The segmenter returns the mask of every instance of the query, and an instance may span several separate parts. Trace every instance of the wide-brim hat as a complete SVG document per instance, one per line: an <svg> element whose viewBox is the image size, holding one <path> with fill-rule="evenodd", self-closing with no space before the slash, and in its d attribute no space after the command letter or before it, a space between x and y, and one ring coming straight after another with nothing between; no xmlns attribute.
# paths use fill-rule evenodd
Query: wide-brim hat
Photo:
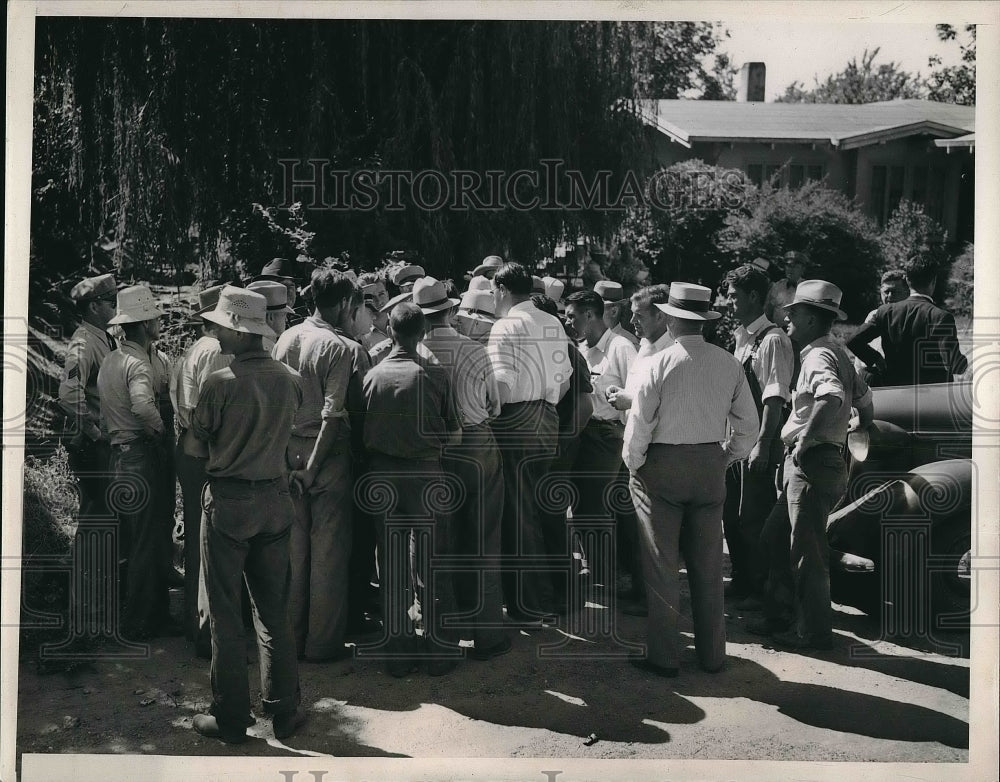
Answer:
<svg viewBox="0 0 1000 782"><path fill-rule="evenodd" d="M558 303L562 298L565 288L565 284L560 280L551 276L547 276L542 278L546 294L549 298Z"/></svg>
<svg viewBox="0 0 1000 782"><path fill-rule="evenodd" d="M797 286L793 300L788 304L784 305L785 309L797 305L806 305L834 312L838 320L843 321L847 319L847 315L840 308L842 293L838 286L823 280L803 280Z"/></svg>
<svg viewBox="0 0 1000 782"><path fill-rule="evenodd" d="M412 290L408 291L405 291L393 297L384 305L379 310L379 312L383 313L391 311L393 307L400 303L411 300L413 296Z"/></svg>
<svg viewBox="0 0 1000 782"><path fill-rule="evenodd" d="M666 304L655 303L656 307L663 312L674 317L691 320L706 321L714 320L721 317L721 313L710 309L712 296L711 288L695 284L675 282L670 285L668 300Z"/></svg>
<svg viewBox="0 0 1000 782"><path fill-rule="evenodd" d="M191 315L189 320L194 323L201 323L203 314L214 309L218 301L222 290L226 287L224 283L204 289L198 293L198 308Z"/></svg>
<svg viewBox="0 0 1000 782"><path fill-rule="evenodd" d="M264 295L248 289L226 286L222 291L215 309L202 315L202 319L236 332L254 334L274 339L278 335L266 324L267 300Z"/></svg>
<svg viewBox="0 0 1000 782"><path fill-rule="evenodd" d="M409 264L406 264L394 270L391 275L391 280L393 284L399 287L409 282L413 282L425 276L425 271L421 266Z"/></svg>
<svg viewBox="0 0 1000 782"><path fill-rule="evenodd" d="M600 280L595 283L593 291L607 304L615 305L620 304L625 300L623 287L620 283L609 280Z"/></svg>
<svg viewBox="0 0 1000 782"><path fill-rule="evenodd" d="M76 302L86 302L99 299L116 297L117 287L113 274L104 274L93 277L86 278L74 285L69 294L71 299Z"/></svg>
<svg viewBox="0 0 1000 782"><path fill-rule="evenodd" d="M267 301L267 312L273 312L284 311L285 313L294 314L294 310L287 306L288 291L285 285L281 282L266 280L258 280L248 285L246 289L254 291L264 296Z"/></svg>
<svg viewBox="0 0 1000 782"><path fill-rule="evenodd" d="M505 261L501 256L495 255L490 255L486 257L472 270L471 274L473 277L480 276L485 276L488 280L492 278L500 267L504 265Z"/></svg>
<svg viewBox="0 0 1000 782"><path fill-rule="evenodd" d="M469 291L486 291L488 292L492 290L492 283L490 278L482 275L477 275L472 277L469 283L468 288Z"/></svg>
<svg viewBox="0 0 1000 782"><path fill-rule="evenodd" d="M117 293L117 314L108 321L108 325L116 325L154 320L167 314L158 308L157 303L150 289L144 285L135 285L123 289Z"/></svg>
<svg viewBox="0 0 1000 782"><path fill-rule="evenodd" d="M460 299L448 297L445 288L444 283L432 277L426 276L415 281L412 292L412 301L425 315L450 309L460 304Z"/></svg>
<svg viewBox="0 0 1000 782"><path fill-rule="evenodd" d="M293 261L285 258L276 257L272 259L263 267L260 274L253 278L253 282L270 280L281 282L295 279Z"/></svg>
<svg viewBox="0 0 1000 782"><path fill-rule="evenodd" d="M540 294L547 295L545 284L541 277L532 274L532 294Z"/></svg>
<svg viewBox="0 0 1000 782"><path fill-rule="evenodd" d="M462 294L459 309L459 316L465 315L471 319L481 320L491 323L497 321L495 300L491 292L480 290L470 290Z"/></svg>

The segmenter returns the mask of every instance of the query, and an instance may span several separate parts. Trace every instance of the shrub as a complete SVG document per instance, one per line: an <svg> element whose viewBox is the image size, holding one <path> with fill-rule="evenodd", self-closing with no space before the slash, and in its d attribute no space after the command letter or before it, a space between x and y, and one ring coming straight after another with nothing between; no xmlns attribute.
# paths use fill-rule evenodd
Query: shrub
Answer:
<svg viewBox="0 0 1000 782"><path fill-rule="evenodd" d="M951 261L947 246L947 232L939 223L925 213L923 206L904 199L894 211L879 238L886 269L906 269L909 260L917 256L921 261L938 269L938 286L935 298L942 302Z"/></svg>
<svg viewBox="0 0 1000 782"><path fill-rule="evenodd" d="M973 313L974 291L974 247L972 243L968 243L963 251L954 261L951 265L945 300L946 308L957 317L971 317Z"/></svg>

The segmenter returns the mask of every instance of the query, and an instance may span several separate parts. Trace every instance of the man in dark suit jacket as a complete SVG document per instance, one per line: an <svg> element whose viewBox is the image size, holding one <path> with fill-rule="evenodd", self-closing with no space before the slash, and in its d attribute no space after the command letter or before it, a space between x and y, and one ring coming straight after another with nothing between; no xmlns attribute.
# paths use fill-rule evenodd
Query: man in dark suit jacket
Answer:
<svg viewBox="0 0 1000 782"><path fill-rule="evenodd" d="M968 363L958 344L955 320L951 314L934 304L932 297L936 281L936 267L914 258L905 274L912 292L905 300L880 306L871 321L864 324L847 344L848 349L871 368L878 369L879 385L908 385L951 382L954 375L965 373ZM868 344L877 337L881 337L884 359Z"/></svg>

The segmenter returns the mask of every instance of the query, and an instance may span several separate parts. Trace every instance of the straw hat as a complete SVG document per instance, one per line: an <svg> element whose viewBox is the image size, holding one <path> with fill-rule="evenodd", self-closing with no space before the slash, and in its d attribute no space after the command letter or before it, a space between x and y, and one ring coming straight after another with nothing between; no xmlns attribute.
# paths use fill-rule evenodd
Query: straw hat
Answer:
<svg viewBox="0 0 1000 782"><path fill-rule="evenodd" d="M472 277L483 276L488 279L492 279L496 272L505 262L501 256L495 255L489 255L483 259L481 263L471 272Z"/></svg>
<svg viewBox="0 0 1000 782"><path fill-rule="evenodd" d="M449 309L456 306L460 303L459 299L448 297L443 283L432 277L427 276L419 279L414 283L412 294L412 301L425 315Z"/></svg>
<svg viewBox="0 0 1000 782"><path fill-rule="evenodd" d="M624 299L624 291L620 283L608 280L598 280L594 286L594 292L604 300L606 304L620 304Z"/></svg>
<svg viewBox="0 0 1000 782"><path fill-rule="evenodd" d="M797 286L793 300L785 308L803 304L834 312L840 321L847 320L847 315L840 308L842 297L842 291L834 284L821 280L802 280Z"/></svg>
<svg viewBox="0 0 1000 782"><path fill-rule="evenodd" d="M675 282L670 285L668 304L655 303L656 307L665 313L682 319L706 321L713 320L721 317L721 313L710 310L712 292L710 288L694 284L679 282Z"/></svg>
<svg viewBox="0 0 1000 782"><path fill-rule="evenodd" d="M157 307L156 301L148 287L144 285L135 285L123 289L117 293L117 315L108 321L108 325L115 325L148 321L156 319L166 314Z"/></svg>
<svg viewBox="0 0 1000 782"><path fill-rule="evenodd" d="M215 309L202 315L203 319L236 332L260 335L274 340L277 335L266 323L267 301L264 295L253 291L232 286L226 286L221 292L220 297Z"/></svg>

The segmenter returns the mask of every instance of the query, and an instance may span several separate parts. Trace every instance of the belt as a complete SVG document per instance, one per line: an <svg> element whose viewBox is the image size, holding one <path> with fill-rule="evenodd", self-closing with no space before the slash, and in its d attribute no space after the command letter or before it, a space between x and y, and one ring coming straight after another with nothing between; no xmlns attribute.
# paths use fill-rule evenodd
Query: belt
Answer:
<svg viewBox="0 0 1000 782"><path fill-rule="evenodd" d="M252 480L225 476L219 477L209 476L208 481L213 484L218 483L229 483L248 488L258 488L272 485L277 482L285 480L285 476L281 476L269 479Z"/></svg>

